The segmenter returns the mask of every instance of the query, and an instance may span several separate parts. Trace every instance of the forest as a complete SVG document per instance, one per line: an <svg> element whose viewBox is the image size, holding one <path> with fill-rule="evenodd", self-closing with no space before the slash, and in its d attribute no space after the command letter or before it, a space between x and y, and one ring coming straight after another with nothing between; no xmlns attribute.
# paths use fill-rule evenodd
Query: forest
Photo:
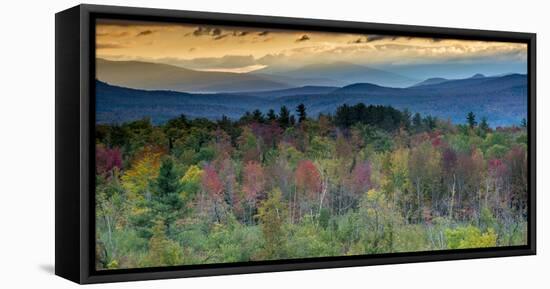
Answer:
<svg viewBox="0 0 550 289"><path fill-rule="evenodd" d="M97 124L95 129L96 149L96 266L97 270L337 256L525 245L527 241L527 185L528 181L526 120L514 126L492 127L484 116L467 113L461 123L384 106L359 104L338 106L333 114L309 115L305 104L266 111L254 110L237 119L225 117L215 120L180 116L161 124L154 124L148 118L116 124Z"/></svg>

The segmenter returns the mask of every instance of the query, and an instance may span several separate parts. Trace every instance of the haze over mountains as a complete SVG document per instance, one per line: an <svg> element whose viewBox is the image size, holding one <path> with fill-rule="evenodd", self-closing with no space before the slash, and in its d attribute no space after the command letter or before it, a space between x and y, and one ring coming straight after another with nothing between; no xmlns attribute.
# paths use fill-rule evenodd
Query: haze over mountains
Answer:
<svg viewBox="0 0 550 289"><path fill-rule="evenodd" d="M275 76L268 77L262 72L241 74L235 73L194 71L168 65L152 64L141 62L116 62L100 60L98 64L98 80L96 84L97 123L119 123L149 116L154 123L161 123L182 114L192 117L205 117L211 119L218 119L223 115L236 119L242 116L245 112L259 109L265 113L270 109L279 110L282 105L286 105L292 112L299 103L305 103L309 116L316 116L320 113L333 113L338 106L345 104L354 104L362 102L366 104L389 105L399 109L408 109L414 113L436 116L442 119L450 119L456 123L464 123L466 114L472 110L478 117L487 116L490 126L518 125L527 114L527 77L523 74L513 74L489 77L480 74L469 78L452 80L437 78L410 83L409 87L403 88L380 85L384 75L394 79L400 79L393 74L367 69L366 77L380 77L378 84L362 81L345 85L321 85L309 83L302 85L290 84ZM284 76L289 80L302 75L302 80L323 79L340 75L334 71L342 71L341 64L339 68L316 72L315 68L305 68ZM362 70L352 65L347 79L356 79L354 75L360 76ZM211 92L213 93L197 93L193 91Z"/></svg>
<svg viewBox="0 0 550 289"><path fill-rule="evenodd" d="M311 64L300 68L287 71L274 71L270 72L269 67L259 71L270 73L273 75L282 75L293 78L299 78L304 76L325 82L318 82L308 83L311 85L329 85L343 86L355 83L362 82L374 83L380 85L391 87L407 87L419 81L420 80L407 77L396 73L341 61L336 62Z"/></svg>
<svg viewBox="0 0 550 289"><path fill-rule="evenodd" d="M267 68L258 70L248 73L240 73L193 70L171 65L138 61L113 61L97 58L96 63L97 79L111 84L127 87L143 89L154 89L171 90L183 92L198 92L202 93L262 91L309 86L343 86L360 82L365 82L392 87L404 87L416 84L419 80L403 76L396 73L340 61L340 62L323 63L307 65L303 67L286 71L271 71Z"/></svg>

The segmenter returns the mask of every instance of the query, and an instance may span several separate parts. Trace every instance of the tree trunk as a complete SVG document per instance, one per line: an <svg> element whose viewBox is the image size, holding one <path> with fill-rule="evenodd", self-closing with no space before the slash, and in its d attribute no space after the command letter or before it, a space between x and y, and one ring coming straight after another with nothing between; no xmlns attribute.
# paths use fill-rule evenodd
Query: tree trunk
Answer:
<svg viewBox="0 0 550 289"><path fill-rule="evenodd" d="M451 193L450 207L449 212L449 217L452 221L453 217L453 209L455 193L456 176L457 175L453 174L453 183Z"/></svg>

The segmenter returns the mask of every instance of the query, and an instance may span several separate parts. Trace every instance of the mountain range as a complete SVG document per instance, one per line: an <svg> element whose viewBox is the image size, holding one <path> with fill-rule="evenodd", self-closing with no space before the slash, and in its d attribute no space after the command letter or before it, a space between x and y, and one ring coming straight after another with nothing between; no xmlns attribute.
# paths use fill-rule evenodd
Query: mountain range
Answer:
<svg viewBox="0 0 550 289"><path fill-rule="evenodd" d="M139 61L114 61L97 58L96 63L96 76L98 80L115 85L150 90L163 89L184 92L212 93L221 92L240 92L277 90L305 86L343 86L359 82L364 82L393 87L404 87L412 85L419 81L395 73L360 65L344 62L333 62L307 65L303 67L286 71L271 71L267 68L245 73L194 70L172 65Z"/></svg>
<svg viewBox="0 0 550 289"><path fill-rule="evenodd" d="M333 113L339 105L361 103L379 105L390 105L398 109L407 109L412 112L435 116L458 123L464 123L466 114L471 111L479 117L487 117L491 126L518 125L527 114L527 77L523 74L514 74L490 77L479 75L470 78L449 80L445 79L427 80L408 87L398 88L363 82L342 86L321 86L309 85L291 88L283 86L268 91L268 79L262 89L254 91L250 88L233 92L203 93L180 92L171 90L170 86L164 86L158 91L161 85L143 76L143 82L138 85L126 79L127 85L134 88L124 87L119 83L109 84L101 80L106 75L104 70L96 83L96 107L98 123L119 123L149 116L154 123L162 123L181 114L192 118L201 117L217 119L224 115L237 120L247 111L259 109L265 113L270 109L278 111L283 104L293 110L299 103L305 103L309 116L315 116L321 113ZM174 78L162 80L164 85L178 85ZM141 67L141 63L128 63L127 69ZM194 86L206 85L199 76ZM125 80L125 74L118 76L112 75L111 79L116 76L121 81ZM217 77L224 78L224 73L213 73ZM148 89L135 89L149 85L153 86ZM185 70L176 70L182 73L189 73ZM255 76L250 74L242 74L248 77ZM174 68L168 66L167 71ZM212 76L211 80L219 79ZM153 77L157 74L147 74Z"/></svg>

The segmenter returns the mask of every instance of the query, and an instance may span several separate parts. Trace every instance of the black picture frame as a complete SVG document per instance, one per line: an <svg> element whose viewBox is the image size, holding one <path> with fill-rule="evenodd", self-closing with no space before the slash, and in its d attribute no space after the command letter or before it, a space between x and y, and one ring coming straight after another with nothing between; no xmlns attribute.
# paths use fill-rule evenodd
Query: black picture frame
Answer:
<svg viewBox="0 0 550 289"><path fill-rule="evenodd" d="M215 13L93 5L84 4L57 13L55 17L55 107L56 139L55 152L56 157L55 232L55 274L80 284L123 281L266 272L422 262L495 257L530 255L536 254L536 33L524 33L433 27L278 17ZM354 256L331 257L239 263L110 270L96 271L94 263L95 253L95 189L94 185L95 151L94 147L95 101L95 18L215 24L220 25L245 26L323 31L398 35L411 36L526 43L528 47L528 173L529 180L528 197L528 244L523 246L435 251Z"/></svg>

